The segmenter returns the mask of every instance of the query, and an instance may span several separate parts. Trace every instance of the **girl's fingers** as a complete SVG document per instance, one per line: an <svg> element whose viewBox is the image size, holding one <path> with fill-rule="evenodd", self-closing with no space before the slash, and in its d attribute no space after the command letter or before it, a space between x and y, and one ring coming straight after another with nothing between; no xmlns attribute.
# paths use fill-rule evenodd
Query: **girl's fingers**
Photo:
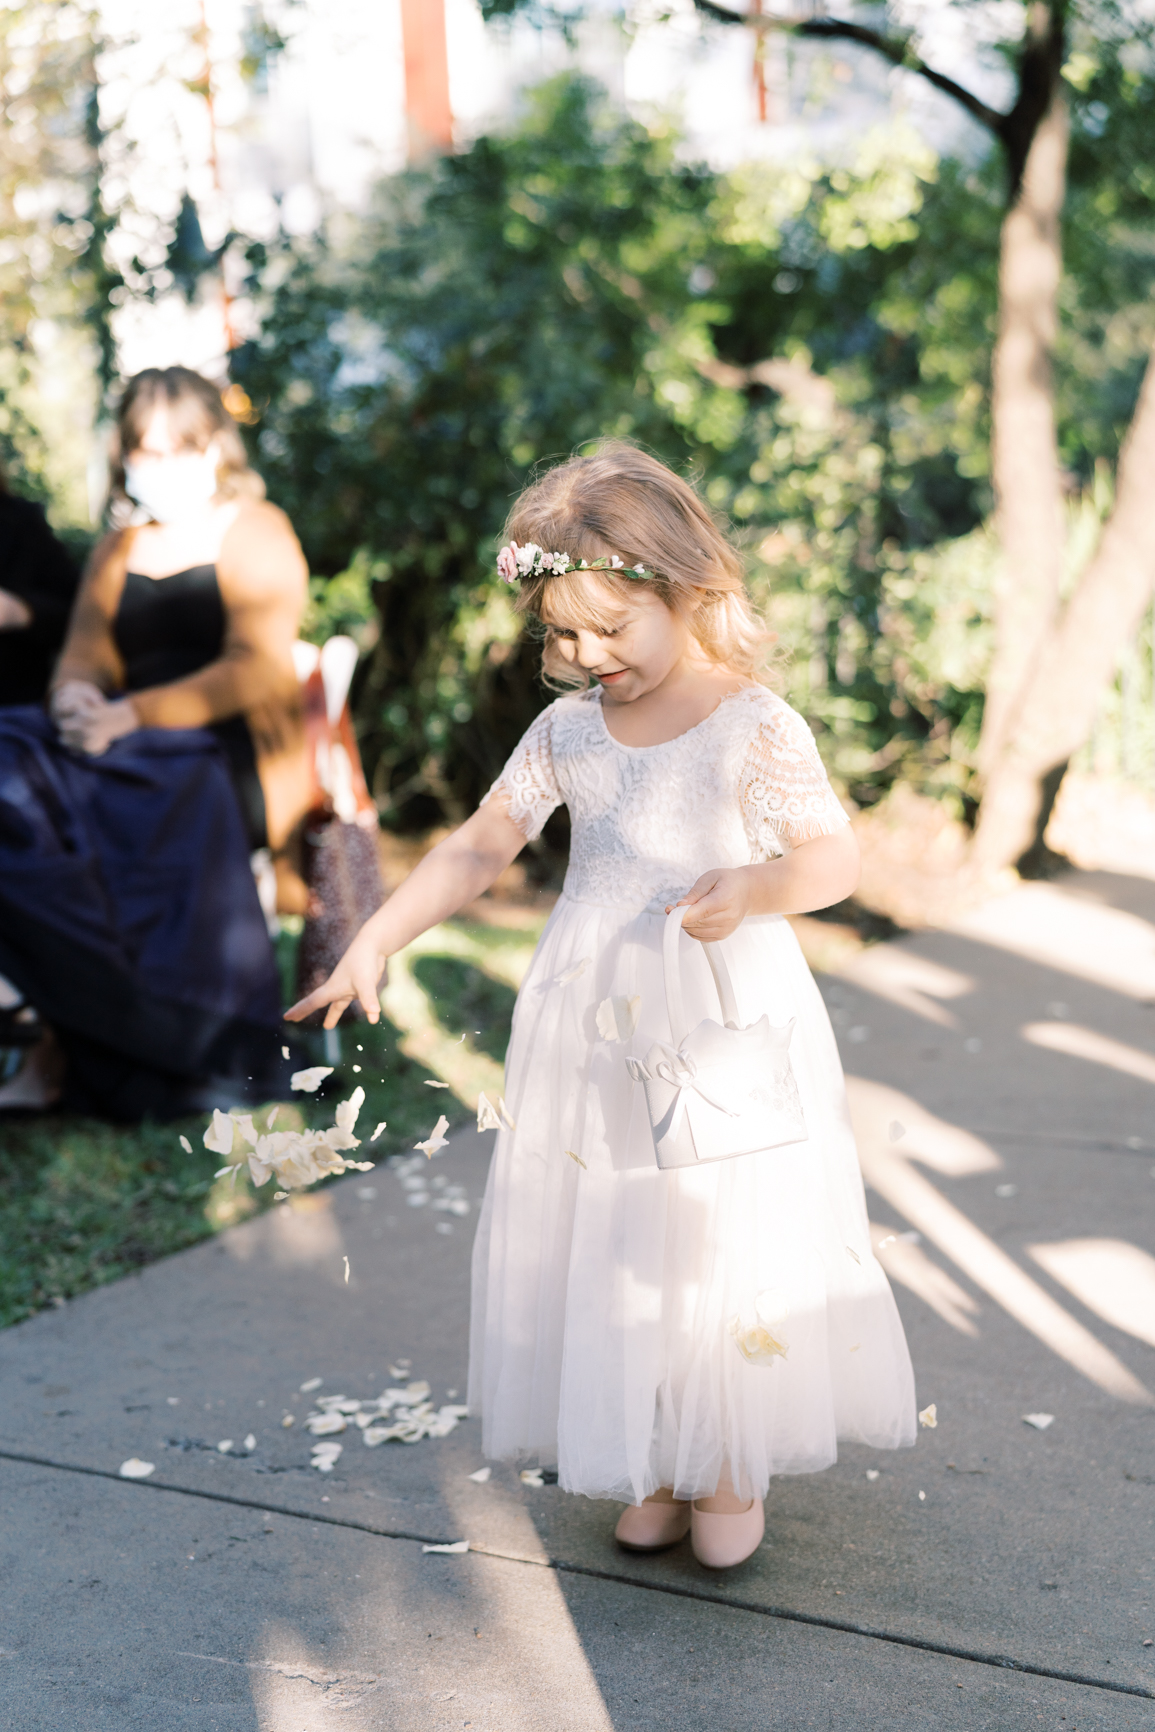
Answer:
<svg viewBox="0 0 1155 1732"><path fill-rule="evenodd" d="M339 1021L341 1016L351 1001L352 995L346 995L334 999L329 1007L322 1026L327 1030L333 1029Z"/></svg>

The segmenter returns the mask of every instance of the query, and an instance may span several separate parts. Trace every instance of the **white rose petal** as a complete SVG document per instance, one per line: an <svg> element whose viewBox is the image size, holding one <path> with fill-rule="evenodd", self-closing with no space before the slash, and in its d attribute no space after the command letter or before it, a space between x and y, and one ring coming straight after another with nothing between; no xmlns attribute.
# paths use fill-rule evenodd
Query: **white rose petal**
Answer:
<svg viewBox="0 0 1155 1732"><path fill-rule="evenodd" d="M314 1093L324 1078L332 1073L334 1067L328 1066L316 1066L293 1073L290 1080L290 1086L293 1091Z"/></svg>
<svg viewBox="0 0 1155 1732"><path fill-rule="evenodd" d="M372 1143L376 1141L387 1127L387 1121L381 1121L376 1127L369 1141Z"/></svg>
<svg viewBox="0 0 1155 1732"><path fill-rule="evenodd" d="M581 1156L572 1150L566 1150L566 1155L584 1170L588 1170L587 1164Z"/></svg>
<svg viewBox="0 0 1155 1732"><path fill-rule="evenodd" d="M918 1420L921 1427L933 1429L937 1427L937 1407L933 1402L918 1414Z"/></svg>
<svg viewBox="0 0 1155 1732"><path fill-rule="evenodd" d="M229 1155L233 1152L234 1126L232 1116L214 1108L212 1125L204 1132L203 1143L206 1149L219 1155Z"/></svg>
<svg viewBox="0 0 1155 1732"><path fill-rule="evenodd" d="M559 986L564 986L579 978L591 964L588 956L580 959L560 974L556 976L552 984Z"/></svg>
<svg viewBox="0 0 1155 1732"><path fill-rule="evenodd" d="M437 1089L448 1089L450 1085L443 1081L432 1079L423 1079L425 1086Z"/></svg>
<svg viewBox="0 0 1155 1732"><path fill-rule="evenodd" d="M299 1393L309 1393L313 1390L322 1386L324 1380L320 1377L315 1377L306 1381L299 1386Z"/></svg>
<svg viewBox="0 0 1155 1732"><path fill-rule="evenodd" d="M466 1477L474 1483L483 1484L487 1483L491 1477L492 1469L489 1465L486 1465Z"/></svg>
<svg viewBox="0 0 1155 1732"><path fill-rule="evenodd" d="M431 1158L433 1153L447 1145L447 1140L444 1135L449 1123L448 1118L442 1115L427 1139L414 1145L415 1149L424 1153L427 1158Z"/></svg>
<svg viewBox="0 0 1155 1732"><path fill-rule="evenodd" d="M469 1543L466 1539L461 1541L447 1544L423 1544L422 1553L434 1553L460 1555L469 1552Z"/></svg>
<svg viewBox="0 0 1155 1732"><path fill-rule="evenodd" d="M641 1001L640 994L629 997L618 996L604 999L598 1007L596 1014L596 1027L601 1038L608 1041L626 1041L634 1032L638 1023Z"/></svg>
<svg viewBox="0 0 1155 1732"><path fill-rule="evenodd" d="M482 1132L501 1129L501 1120L496 1110L484 1092L479 1094L477 1106L477 1131Z"/></svg>
<svg viewBox="0 0 1155 1732"><path fill-rule="evenodd" d="M257 1442L256 1435L251 1432L244 1438L244 1448L250 1452L255 1450Z"/></svg>
<svg viewBox="0 0 1155 1732"><path fill-rule="evenodd" d="M187 1153L192 1153L192 1148L191 1144L186 1136L182 1135L179 1138L180 1147Z"/></svg>
<svg viewBox="0 0 1155 1732"><path fill-rule="evenodd" d="M1040 1431L1045 1431L1054 1421L1055 1415L1040 1412L1023 1416L1023 1422Z"/></svg>
<svg viewBox="0 0 1155 1732"><path fill-rule="evenodd" d="M540 1489L545 1485L540 1469L527 1469L520 1472L519 1478L522 1483L530 1487Z"/></svg>
<svg viewBox="0 0 1155 1732"><path fill-rule="evenodd" d="M347 1420L340 1412L325 1412L306 1418L304 1423L307 1430L314 1436L322 1436L341 1433L347 1429Z"/></svg>
<svg viewBox="0 0 1155 1732"><path fill-rule="evenodd" d="M132 1479L143 1479L151 1475L155 1470L155 1464L133 1457L123 1462L118 1470L120 1476Z"/></svg>
<svg viewBox="0 0 1155 1732"><path fill-rule="evenodd" d="M228 1453L233 1447L233 1440L229 1439L218 1442L217 1451L223 1454Z"/></svg>
<svg viewBox="0 0 1155 1732"><path fill-rule="evenodd" d="M498 1101L498 1109L501 1116L510 1130L516 1130L516 1122L510 1113L507 1107L503 1097L499 1096Z"/></svg>

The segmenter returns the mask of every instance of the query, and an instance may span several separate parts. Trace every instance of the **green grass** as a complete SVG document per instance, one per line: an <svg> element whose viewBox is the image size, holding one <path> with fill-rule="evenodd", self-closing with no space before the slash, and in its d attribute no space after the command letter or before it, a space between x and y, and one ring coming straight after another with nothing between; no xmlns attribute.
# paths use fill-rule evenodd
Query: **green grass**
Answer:
<svg viewBox="0 0 1155 1732"><path fill-rule="evenodd" d="M126 1129L89 1119L47 1115L36 1119L0 1121L0 1327L142 1267L272 1206L273 1182L256 1191L247 1180L213 1180L222 1159L202 1148L206 1117ZM366 1094L357 1129L367 1139L380 1119L389 1126L377 1143L358 1152L367 1159L382 1159L427 1135L441 1112L456 1126L473 1116L479 1089L498 1092L514 997L544 918L528 911L515 927L454 922L430 931L392 961L382 1020L374 1029L361 1022L342 1029L342 1063L322 1100L299 1095L281 1109L278 1122L285 1127L290 1111L315 1127L332 1123L334 1104L361 1084ZM294 939L282 939L282 963L290 974ZM447 1082L449 1089L428 1089L426 1079ZM318 1036L312 1062L324 1062ZM183 1133L193 1147L187 1154L178 1140Z"/></svg>

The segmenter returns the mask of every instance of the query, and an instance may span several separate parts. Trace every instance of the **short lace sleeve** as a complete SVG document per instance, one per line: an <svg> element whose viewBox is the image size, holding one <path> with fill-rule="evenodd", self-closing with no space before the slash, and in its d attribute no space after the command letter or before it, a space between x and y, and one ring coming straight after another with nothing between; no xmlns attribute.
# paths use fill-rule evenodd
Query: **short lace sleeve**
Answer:
<svg viewBox="0 0 1155 1732"><path fill-rule="evenodd" d="M767 702L760 706L759 721L749 740L742 769L739 794L746 829L753 842L771 856L782 852L781 837L794 846L843 827L849 820L829 782L812 733L805 720L784 701L766 693Z"/></svg>
<svg viewBox="0 0 1155 1732"><path fill-rule="evenodd" d="M551 736L552 710L551 705L537 717L518 744L499 777L482 800L482 805L499 796L504 798L509 816L530 842L540 835L549 815L563 802L554 771Z"/></svg>

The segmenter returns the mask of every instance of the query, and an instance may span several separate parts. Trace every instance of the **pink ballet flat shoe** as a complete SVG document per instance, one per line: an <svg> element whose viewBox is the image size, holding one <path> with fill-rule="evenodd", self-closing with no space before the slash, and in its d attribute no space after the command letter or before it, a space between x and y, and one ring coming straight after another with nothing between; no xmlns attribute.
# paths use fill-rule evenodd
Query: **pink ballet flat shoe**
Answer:
<svg viewBox="0 0 1155 1732"><path fill-rule="evenodd" d="M754 1499L747 1511L735 1514L710 1513L700 1510L696 1502L691 1507L691 1545L698 1563L715 1570L733 1567L748 1558L761 1544L765 1532L764 1505L760 1499Z"/></svg>
<svg viewBox="0 0 1155 1732"><path fill-rule="evenodd" d="M641 1505L628 1507L621 1516L615 1530L615 1537L619 1545L630 1551L648 1552L663 1550L676 1544L685 1538L691 1527L691 1506L689 1502L645 1502Z"/></svg>

